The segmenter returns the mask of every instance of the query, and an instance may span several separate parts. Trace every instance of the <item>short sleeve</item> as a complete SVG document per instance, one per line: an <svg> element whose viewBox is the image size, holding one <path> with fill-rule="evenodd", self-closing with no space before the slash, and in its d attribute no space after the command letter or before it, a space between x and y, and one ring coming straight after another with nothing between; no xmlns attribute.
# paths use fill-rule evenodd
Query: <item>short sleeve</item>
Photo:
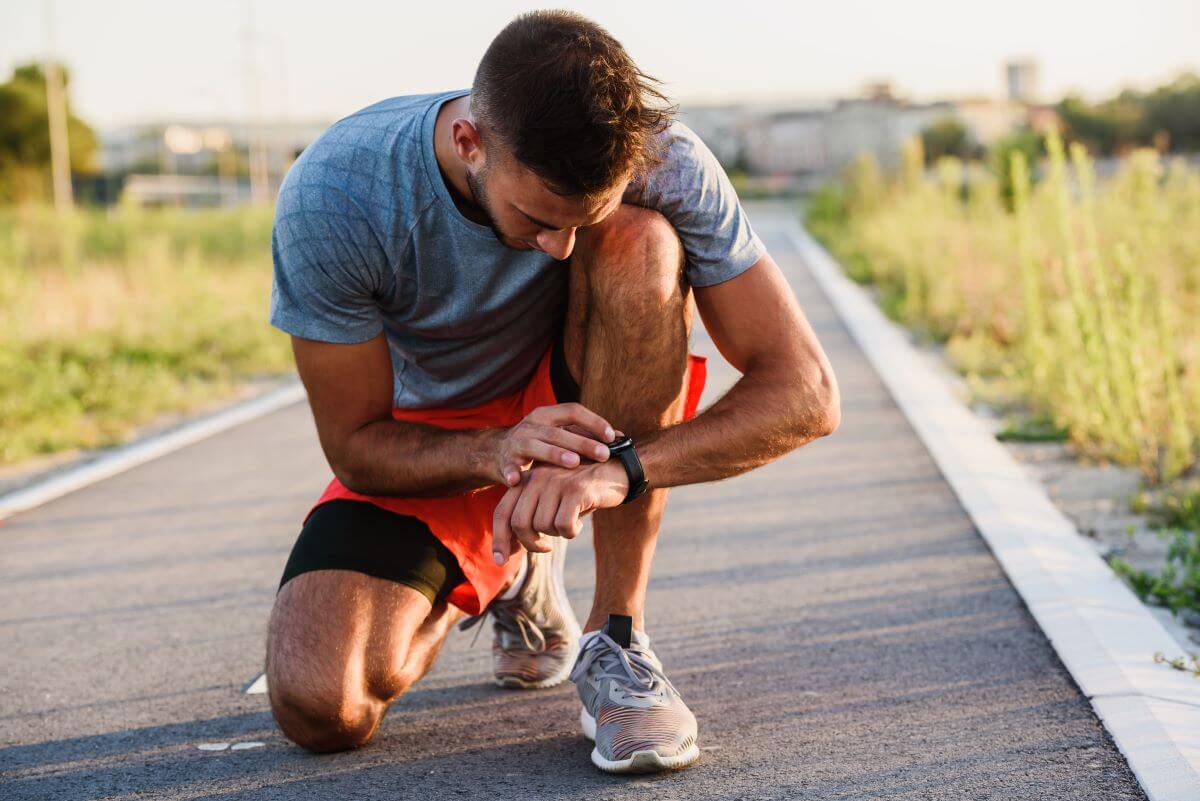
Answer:
<svg viewBox="0 0 1200 801"><path fill-rule="evenodd" d="M687 277L692 286L709 286L734 278L758 261L766 251L749 220L726 173L711 151L695 133L677 120L664 132L666 152L664 161L628 187L624 197L625 202L659 211L672 223L685 249L687 260Z"/></svg>
<svg viewBox="0 0 1200 801"><path fill-rule="evenodd" d="M270 303L270 323L279 329L302 338L337 343L355 343L370 340L384 329L376 298L388 263L377 236L359 206L333 181L321 163L306 165L302 157L288 174L280 190L272 232L273 282Z"/></svg>

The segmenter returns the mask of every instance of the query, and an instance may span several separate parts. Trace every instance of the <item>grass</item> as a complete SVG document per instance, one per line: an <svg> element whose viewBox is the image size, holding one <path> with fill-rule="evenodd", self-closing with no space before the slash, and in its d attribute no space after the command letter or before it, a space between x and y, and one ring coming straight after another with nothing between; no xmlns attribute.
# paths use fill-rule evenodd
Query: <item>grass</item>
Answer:
<svg viewBox="0 0 1200 801"><path fill-rule="evenodd" d="M1112 559L1113 568L1128 581L1131 587L1143 600L1163 606L1177 612L1185 609L1200 613L1200 481L1177 481L1170 486L1141 492L1132 499L1130 506L1133 511L1147 515L1168 544L1164 568L1156 573L1138 569L1119 559Z"/></svg>
<svg viewBox="0 0 1200 801"><path fill-rule="evenodd" d="M1098 187L1086 152L1049 136L1045 178L1034 185L1021 153L1013 154L1011 206L999 182L984 165L941 159L931 177L922 169L919 141L909 143L905 169L895 177L884 176L870 158L860 159L840 185L826 189L809 205L808 226L839 257L852 278L878 287L882 306L891 316L945 344L951 359L965 372L1006 382L1048 429L1061 429L1081 453L1097 460L1137 465L1150 483L1173 479L1195 467L1200 447L1200 174L1180 160L1165 168L1154 151L1137 151L1114 178Z"/></svg>
<svg viewBox="0 0 1200 801"><path fill-rule="evenodd" d="M113 445L127 440L135 429L164 413L189 411L228 395L247 380L291 370L287 337L267 325L267 308L271 281L270 210L196 211L120 209L109 212L82 209L63 219L45 207L0 209L0 464L18 463L31 457L65 450Z"/></svg>
<svg viewBox="0 0 1200 801"><path fill-rule="evenodd" d="M1049 134L1046 139L1047 158L1036 181L1023 153L1015 152L1003 171L947 158L926 171L919 141L908 142L902 169L887 176L869 156L856 161L839 182L823 189L806 207L807 226L837 256L852 279L875 285L883 309L893 318L943 344L947 355L981 393L1017 407L999 436L1024 440L1066 439L1084 459L1136 466L1167 507L1174 503L1182 512L1164 531L1171 539L1169 562L1159 575L1122 571L1141 595L1176 609L1200 609L1200 500L1178 488L1200 469L1200 173L1180 159L1166 163L1154 150L1136 150L1113 177L1100 183L1084 147Z"/></svg>

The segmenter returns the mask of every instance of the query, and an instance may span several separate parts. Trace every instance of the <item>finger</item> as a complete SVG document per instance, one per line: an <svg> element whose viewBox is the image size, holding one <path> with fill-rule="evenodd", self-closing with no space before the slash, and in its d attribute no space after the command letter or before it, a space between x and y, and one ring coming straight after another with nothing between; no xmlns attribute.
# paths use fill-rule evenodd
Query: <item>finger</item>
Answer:
<svg viewBox="0 0 1200 801"><path fill-rule="evenodd" d="M556 526L555 521L559 505L558 495L548 491L542 494L533 517L533 530L540 534L549 534L559 536Z"/></svg>
<svg viewBox="0 0 1200 801"><path fill-rule="evenodd" d="M523 546L529 551L535 553L547 553L552 550L552 546L548 537L538 534L526 534L518 534L518 539Z"/></svg>
<svg viewBox="0 0 1200 801"><path fill-rule="evenodd" d="M539 426L535 429L532 429L526 438L522 439L518 445L520 457L528 460L568 467L575 467L581 463L579 454L570 450L550 444L547 440L554 438L549 432L558 430L547 426Z"/></svg>
<svg viewBox="0 0 1200 801"><path fill-rule="evenodd" d="M583 427L575 424L569 424L562 427L563 429L579 435L587 437L590 439L595 439L593 434Z"/></svg>
<svg viewBox="0 0 1200 801"><path fill-rule="evenodd" d="M493 517L493 557L496 564L503 564L515 550L516 542L510 523L512 511L515 506L520 495L520 489L515 487L509 489L497 504Z"/></svg>
<svg viewBox="0 0 1200 801"><path fill-rule="evenodd" d="M548 427L547 441L555 445L584 457L598 461L606 461L609 455L608 446L589 436L582 436L565 428Z"/></svg>
<svg viewBox="0 0 1200 801"><path fill-rule="evenodd" d="M571 424L560 428L571 433L579 435L593 442L603 442L597 439L591 432L584 428L575 424ZM606 444L603 453L603 458L591 457L601 461L607 460L609 454L607 448ZM621 432L614 431L615 436L621 436Z"/></svg>
<svg viewBox="0 0 1200 801"><path fill-rule="evenodd" d="M522 469L523 465L515 462L511 462L503 468L504 483L511 488L521 483Z"/></svg>
<svg viewBox="0 0 1200 801"><path fill-rule="evenodd" d="M580 465L580 457L601 461L607 460L609 453L608 447L589 436L582 436L558 427L546 425L530 424L528 431L528 439L523 441L523 456L533 460L573 467Z"/></svg>
<svg viewBox="0 0 1200 801"><path fill-rule="evenodd" d="M603 442L610 442L614 436L613 428L604 418L580 404L576 403L566 403L537 408L531 415L538 414L537 422L561 427L572 424L579 426Z"/></svg>
<svg viewBox="0 0 1200 801"><path fill-rule="evenodd" d="M533 552L545 552L550 550L549 543L533 529L532 518L536 510L541 488L540 483L534 486L527 480L521 489L520 496L517 500L510 519L511 530L517 539L529 550Z"/></svg>
<svg viewBox="0 0 1200 801"><path fill-rule="evenodd" d="M580 533L582 525L579 516L579 502L576 496L570 493L565 493L560 500L555 518L555 527L559 535L568 539L573 539Z"/></svg>

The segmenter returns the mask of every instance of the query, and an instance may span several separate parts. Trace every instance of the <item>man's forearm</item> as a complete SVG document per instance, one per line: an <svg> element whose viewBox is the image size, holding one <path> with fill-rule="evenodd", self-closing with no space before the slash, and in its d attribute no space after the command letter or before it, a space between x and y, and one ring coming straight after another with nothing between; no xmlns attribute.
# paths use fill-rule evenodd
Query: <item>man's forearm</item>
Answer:
<svg viewBox="0 0 1200 801"><path fill-rule="evenodd" d="M504 428L450 430L415 422L380 419L357 430L345 443L333 471L346 487L361 494L412 497L453 495L500 482L495 474L496 444Z"/></svg>
<svg viewBox="0 0 1200 801"><path fill-rule="evenodd" d="M750 370L711 407L691 420L641 437L637 446L650 487L666 487L713 481L744 473L769 462L815 439L829 434L837 427L839 415L838 389L832 374L815 366L803 372L778 369Z"/></svg>

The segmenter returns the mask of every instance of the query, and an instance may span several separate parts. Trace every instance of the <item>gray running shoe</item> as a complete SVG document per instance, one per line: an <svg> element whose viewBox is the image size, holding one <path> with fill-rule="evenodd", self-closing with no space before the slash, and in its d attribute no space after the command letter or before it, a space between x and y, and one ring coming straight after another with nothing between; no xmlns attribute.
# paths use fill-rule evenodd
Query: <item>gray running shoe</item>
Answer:
<svg viewBox="0 0 1200 801"><path fill-rule="evenodd" d="M495 682L502 687L530 689L552 687L565 681L570 673L581 630L565 591L563 576L568 540L552 536L553 550L548 553L527 553L528 565L524 582L517 596L509 601L493 600L481 615L466 619L458 625L462 631L478 624L490 613L493 618L493 663Z"/></svg>
<svg viewBox="0 0 1200 801"><path fill-rule="evenodd" d="M590 758L599 769L615 773L644 773L687 767L699 758L696 720L670 681L665 677L661 663L649 647L649 639L644 633L631 631L631 619L623 616L611 616L602 630L584 635L571 678L576 684L583 706L580 717L585 735L596 743Z"/></svg>

